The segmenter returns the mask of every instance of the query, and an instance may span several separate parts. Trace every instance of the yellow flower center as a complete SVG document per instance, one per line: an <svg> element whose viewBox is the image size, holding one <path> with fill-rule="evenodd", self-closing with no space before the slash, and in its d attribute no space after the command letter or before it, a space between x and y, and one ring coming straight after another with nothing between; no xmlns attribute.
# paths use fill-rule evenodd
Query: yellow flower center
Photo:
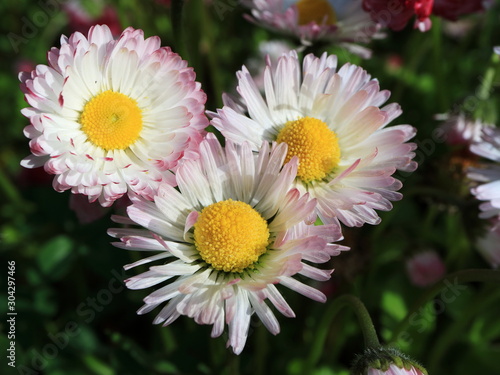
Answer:
<svg viewBox="0 0 500 375"><path fill-rule="evenodd" d="M266 222L259 213L245 202L229 200L218 202L204 208L200 214L194 226L194 239L196 247L204 261L209 264L215 269L226 272L240 272L253 266L260 256L266 252L269 241L270 233Z"/></svg>
<svg viewBox="0 0 500 375"><path fill-rule="evenodd" d="M334 25L336 22L336 14L334 9L328 0L299 0L296 5L298 12L298 21L299 25L305 25L314 22L319 25L325 21L325 25Z"/></svg>
<svg viewBox="0 0 500 375"><path fill-rule="evenodd" d="M109 90L99 94L91 99L85 106L79 120L82 130L93 144L107 151L121 149L125 149L135 142L139 137L142 127L142 112L135 100L121 93Z"/></svg>
<svg viewBox="0 0 500 375"><path fill-rule="evenodd" d="M299 164L297 176L304 182L308 183L314 180L320 180L326 177L339 163L341 154L336 134L322 121L318 119L310 117L305 117L297 120L287 122L278 135L277 140L278 143L286 142L288 146L288 151L285 162L288 162L293 156L297 156L299 160Z"/></svg>

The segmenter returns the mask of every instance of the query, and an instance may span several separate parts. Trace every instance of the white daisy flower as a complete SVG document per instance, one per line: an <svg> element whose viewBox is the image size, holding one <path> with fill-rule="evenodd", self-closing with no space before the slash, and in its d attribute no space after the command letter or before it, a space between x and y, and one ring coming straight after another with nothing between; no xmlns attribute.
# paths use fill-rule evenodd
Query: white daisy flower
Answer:
<svg viewBox="0 0 500 375"><path fill-rule="evenodd" d="M20 73L21 88L30 107L21 111L32 123L23 131L30 140L31 154L20 163L27 168L43 166L48 173L55 174L54 187L57 191L71 190L88 196L90 201L98 200L104 206L110 205L129 190L151 199L162 181L173 183L174 179L169 170L174 169L182 156L189 157L197 148L208 122L204 114L205 95L195 80L195 73L181 58L167 47L160 47L160 38L154 37L144 39L143 31L127 28L116 41L106 25L91 27L88 38L77 32L68 37L61 36L61 48L52 48L48 54L49 65L38 65L34 71Z"/></svg>
<svg viewBox="0 0 500 375"><path fill-rule="evenodd" d="M146 229L110 229L109 234L122 240L115 245L123 249L160 252L124 267L128 269L157 260L167 261L162 265L152 266L149 271L126 280L126 285L131 289L147 288L164 282L168 283L145 298L145 305L137 311L141 314L147 313L167 301L153 323L167 325L182 315L190 316L199 324L213 324L212 337L221 336L226 322L229 329L228 345L238 354L243 350L248 334L250 318L255 312L270 332L277 335L281 327L266 300L286 317L294 317L294 313L276 287L278 283L314 300L324 302L326 298L323 293L292 277L297 274L319 281L328 280L332 271L314 268L313 263L323 263L347 248L330 242L342 239L339 226L322 226L306 225L305 218L314 218L315 200L291 188L297 169L296 157L283 166L287 150L285 145L274 145L270 151L268 143L264 143L257 157L246 142L240 147L227 140L225 151L211 133L200 145L200 159L183 162L177 171L178 189L162 184L153 203L139 197L132 197L133 204L128 208L129 222L141 225ZM117 222L128 223L126 219L118 218Z"/></svg>
<svg viewBox="0 0 500 375"><path fill-rule="evenodd" d="M339 43L355 52L369 57L369 51L359 46L353 46L352 43L368 43L372 38L381 36L378 32L380 28L363 9L361 0L274 0L270 1L262 0L244 0L243 4L250 8L252 16L248 18L253 22L275 31L296 36L305 45L309 45L313 42L319 40L334 43Z"/></svg>
<svg viewBox="0 0 500 375"><path fill-rule="evenodd" d="M479 205L481 212L480 217L486 219L494 219L500 228L500 135L500 129L496 128L484 127L481 142L473 144L470 148L472 152L485 158L496 162L496 164L490 164L486 165L482 168L471 168L468 177L480 183L479 185L471 189L472 194L479 200L485 201Z"/></svg>
<svg viewBox="0 0 500 375"><path fill-rule="evenodd" d="M320 59L311 55L305 56L302 70L295 51L280 58L276 66L269 64L265 72L265 95L261 95L246 67L237 73L239 81L237 89L245 104L237 103L226 95L223 109L210 114L213 118L212 123L227 138L237 143L248 140L255 151L263 140L288 143L287 161L295 156L299 157L298 177L295 184L301 192L308 192L318 201L317 213L324 223L335 223L339 220L348 226L360 226L364 223L377 224L381 221L375 210L391 210L391 201L402 199L402 195L396 191L402 187L401 181L391 177L396 170L411 171L416 170L417 164L413 161L415 144L406 142L415 135L415 129L408 125L385 127L402 112L398 104L393 103L380 108L390 95L387 90L380 91L378 81L372 78L361 68L348 63L336 72L337 58L323 54Z"/></svg>

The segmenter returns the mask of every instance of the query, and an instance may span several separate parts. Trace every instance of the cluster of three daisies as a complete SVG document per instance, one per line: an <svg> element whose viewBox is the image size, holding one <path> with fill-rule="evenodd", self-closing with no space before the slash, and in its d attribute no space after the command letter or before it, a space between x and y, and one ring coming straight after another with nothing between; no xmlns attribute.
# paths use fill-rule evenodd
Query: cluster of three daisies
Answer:
<svg viewBox="0 0 500 375"><path fill-rule="evenodd" d="M324 263L347 248L334 243L342 238L340 223L350 226L377 224L380 220L375 210L390 210L392 201L401 199L400 182L392 176L396 170L412 171L417 167L413 159L415 144L406 142L416 134L410 125L385 126L402 112L397 104L384 105L390 95L362 69L349 63L337 70L336 56L306 56L301 64L295 52L283 55L274 66L269 63L265 71L263 94L245 67L237 73L239 98L224 97L224 108L209 113L212 124L225 138L223 146L213 133L204 133L208 123L204 106L206 98L191 68L156 37L145 39L142 31L127 28L116 41L107 26L94 26L86 37L79 33L61 39L61 48L51 48L48 54L49 65L38 65L32 73L21 73L22 90L30 107L22 110L31 123L25 129L33 153L21 163L26 167L44 166L46 171L55 175L54 188L59 191L69 190L107 206L127 193L131 201L126 217L113 217L116 222L129 225L108 232L122 241L115 246L154 254L124 267L130 268L156 261L163 262L126 281L128 288L139 289L167 283L146 297L138 313L146 313L165 303L153 322L168 325L182 314L194 318L197 323L213 325L212 337L220 336L228 324L230 345L236 354L241 352L247 339L250 318L255 312L272 334L279 333L279 324L266 300L285 316L293 317L294 313L276 287L280 284L317 301L326 300L322 292L292 277L298 274L320 281L329 279L332 270L316 269L315 264ZM318 217L324 225L313 225Z"/></svg>

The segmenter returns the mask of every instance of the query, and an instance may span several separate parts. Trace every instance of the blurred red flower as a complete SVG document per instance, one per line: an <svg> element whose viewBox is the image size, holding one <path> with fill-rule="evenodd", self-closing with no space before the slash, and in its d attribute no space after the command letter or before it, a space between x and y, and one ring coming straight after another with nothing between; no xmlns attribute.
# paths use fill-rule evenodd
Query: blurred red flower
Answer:
<svg viewBox="0 0 500 375"><path fill-rule="evenodd" d="M434 0L363 0L363 8L368 12L369 12L373 20L396 31L403 29L412 17L416 15L415 27L420 29L421 31L425 31L429 29L431 25L429 17L431 14Z"/></svg>
<svg viewBox="0 0 500 375"><path fill-rule="evenodd" d="M481 11L485 9L490 2L482 0L469 0L465 1L461 0L434 0L433 14L434 14L453 21L457 20L459 16L473 13Z"/></svg>
<svg viewBox="0 0 500 375"><path fill-rule="evenodd" d="M430 29L431 25L431 21L429 17L433 14L453 21L457 20L459 16L482 11L488 8L494 2L491 0L469 0L465 1L461 0L363 0L363 7L371 16L374 21L379 23L383 26L388 27L396 31L402 30L413 17L416 17L414 27L422 31L426 31Z"/></svg>

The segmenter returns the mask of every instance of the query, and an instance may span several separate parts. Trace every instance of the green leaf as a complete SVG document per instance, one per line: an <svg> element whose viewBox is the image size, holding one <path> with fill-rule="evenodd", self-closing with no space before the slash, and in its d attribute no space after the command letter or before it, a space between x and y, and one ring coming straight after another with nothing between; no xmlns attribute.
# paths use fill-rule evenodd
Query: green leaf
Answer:
<svg viewBox="0 0 500 375"><path fill-rule="evenodd" d="M173 374L178 373L178 371L176 367L173 363L166 361L161 361L157 363L156 363L154 367L157 372L164 374Z"/></svg>
<svg viewBox="0 0 500 375"><path fill-rule="evenodd" d="M338 371L328 367L323 367L319 369L318 369L313 372L313 375L349 375L349 371L345 370L341 371L343 370Z"/></svg>
<svg viewBox="0 0 500 375"><path fill-rule="evenodd" d="M93 373L99 375L114 375L115 373L113 369L103 362L96 357L94 356L86 356L83 360L87 366L92 372Z"/></svg>
<svg viewBox="0 0 500 375"><path fill-rule="evenodd" d="M383 294L382 299L382 307L385 312L394 319L398 321L402 320L406 315L408 311L402 296L395 293L391 291L388 291Z"/></svg>
<svg viewBox="0 0 500 375"><path fill-rule="evenodd" d="M37 262L43 274L47 275L53 279L57 279L64 275L71 265L73 258L73 242L69 237L63 236L58 236L46 243L41 249L37 257Z"/></svg>

